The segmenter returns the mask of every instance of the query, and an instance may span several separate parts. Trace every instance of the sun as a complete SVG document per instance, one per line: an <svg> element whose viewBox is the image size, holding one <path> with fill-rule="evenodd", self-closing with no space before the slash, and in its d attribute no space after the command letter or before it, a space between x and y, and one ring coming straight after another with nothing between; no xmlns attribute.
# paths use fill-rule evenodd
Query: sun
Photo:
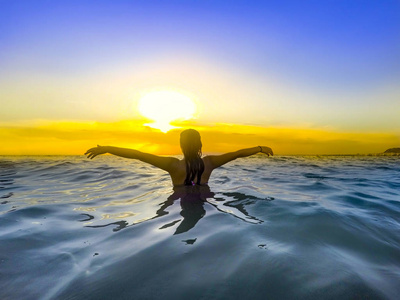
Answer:
<svg viewBox="0 0 400 300"><path fill-rule="evenodd" d="M187 96L178 92L172 91L154 91L143 96L139 101L138 107L140 114L149 119L155 121L144 125L159 129L164 133L170 130L177 127L170 124L173 121L181 121L191 119L196 111L196 104Z"/></svg>

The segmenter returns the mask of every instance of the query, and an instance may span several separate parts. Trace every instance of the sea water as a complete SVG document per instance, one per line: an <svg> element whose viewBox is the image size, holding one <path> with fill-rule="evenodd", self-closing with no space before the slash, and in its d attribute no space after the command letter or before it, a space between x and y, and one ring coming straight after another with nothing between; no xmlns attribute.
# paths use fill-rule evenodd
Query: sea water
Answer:
<svg viewBox="0 0 400 300"><path fill-rule="evenodd" d="M34 157L0 157L0 299L399 299L400 289L400 157L340 156L302 157L267 156L257 155L234 161L214 171L208 187L173 188L168 173L138 161L103 155L92 160L81 157L62 156Z"/></svg>

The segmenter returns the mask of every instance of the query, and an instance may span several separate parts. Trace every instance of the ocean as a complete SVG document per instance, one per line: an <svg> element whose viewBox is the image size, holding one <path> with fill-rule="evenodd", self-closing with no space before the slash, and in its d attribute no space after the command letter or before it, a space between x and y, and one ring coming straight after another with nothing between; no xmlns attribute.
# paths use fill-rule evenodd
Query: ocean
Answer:
<svg viewBox="0 0 400 300"><path fill-rule="evenodd" d="M110 156L100 156L91 161L82 156L0 156L0 299L279 299L399 299L400 291L400 157L370 156L255 156L236 160L214 171L208 187L173 188L168 174L142 162Z"/></svg>

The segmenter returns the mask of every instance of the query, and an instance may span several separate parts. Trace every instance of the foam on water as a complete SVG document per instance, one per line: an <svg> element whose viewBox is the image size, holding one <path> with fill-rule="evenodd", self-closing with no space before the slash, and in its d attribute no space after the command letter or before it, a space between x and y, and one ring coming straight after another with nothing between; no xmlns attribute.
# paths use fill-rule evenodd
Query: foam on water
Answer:
<svg viewBox="0 0 400 300"><path fill-rule="evenodd" d="M400 293L400 162L398 157L272 157L258 156L236 160L215 171L208 188L173 189L167 173L137 161L104 156L91 161L81 157L0 157L0 287L0 299L173 299L307 299L311 298L338 299L396 299Z"/></svg>

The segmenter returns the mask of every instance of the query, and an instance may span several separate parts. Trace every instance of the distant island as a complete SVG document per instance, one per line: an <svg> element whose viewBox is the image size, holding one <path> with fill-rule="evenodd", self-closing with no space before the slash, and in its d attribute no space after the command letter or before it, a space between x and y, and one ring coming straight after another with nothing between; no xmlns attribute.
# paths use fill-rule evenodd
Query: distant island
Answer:
<svg viewBox="0 0 400 300"><path fill-rule="evenodd" d="M391 149L387 149L384 153L399 153L400 155L400 148L389 148Z"/></svg>

